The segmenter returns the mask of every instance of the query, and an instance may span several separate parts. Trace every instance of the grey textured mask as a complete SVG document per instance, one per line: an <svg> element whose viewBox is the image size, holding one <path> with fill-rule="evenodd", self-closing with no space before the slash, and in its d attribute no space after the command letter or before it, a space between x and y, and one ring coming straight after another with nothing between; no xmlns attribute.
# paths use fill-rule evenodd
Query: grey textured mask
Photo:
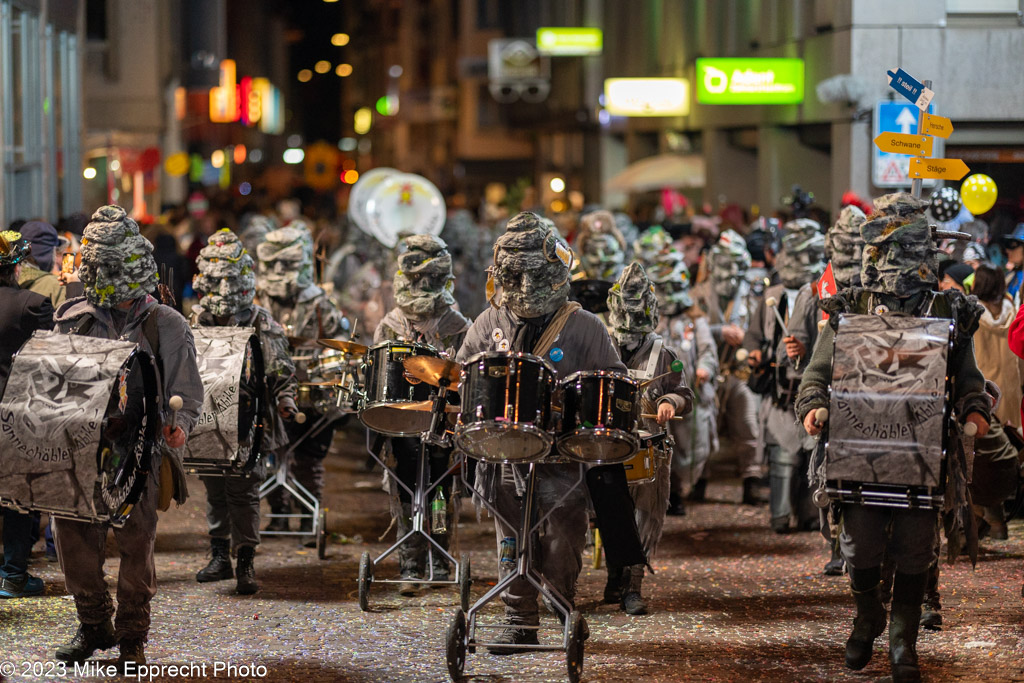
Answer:
<svg viewBox="0 0 1024 683"><path fill-rule="evenodd" d="M154 290L158 282L157 267L152 255L153 249L152 244L140 234L138 225L120 206L108 205L97 209L84 231L82 242L82 265L80 274L88 301L94 305L103 308L112 308L121 303L142 297Z"/></svg>

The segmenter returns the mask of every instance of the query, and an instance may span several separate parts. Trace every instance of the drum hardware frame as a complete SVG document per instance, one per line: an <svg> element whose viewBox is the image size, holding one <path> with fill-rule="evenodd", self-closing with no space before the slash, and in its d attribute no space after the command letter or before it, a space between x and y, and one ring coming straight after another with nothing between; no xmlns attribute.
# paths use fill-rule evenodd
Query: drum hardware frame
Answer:
<svg viewBox="0 0 1024 683"><path fill-rule="evenodd" d="M445 434L447 394L450 382L442 378L438 393L434 394L431 427L420 435L420 448L417 460L417 476L414 490L402 482L370 446L371 430L367 429L367 452L411 498L412 516L412 529L398 539L388 548L374 559L368 551L361 555L358 582L358 600L361 611L367 611L371 583L405 583L404 579L374 579L375 567L417 535L427 539L427 577L415 583L438 585L457 585L460 589L460 603L463 610L469 609L471 578L471 560L469 552L461 552L458 560L432 537L427 520L430 510L430 494L439 487L442 481L456 471L463 469L464 457L458 457L440 477L433 481L429 479L427 444L446 448L451 444ZM434 579L434 552L453 564L454 578L445 580ZM459 520L452 518L452 526L456 525Z"/></svg>
<svg viewBox="0 0 1024 683"><path fill-rule="evenodd" d="M466 653L475 653L477 648L494 646L499 644L477 639L476 630L481 629L489 631L510 628L526 629L538 631L546 627L506 623L480 624L478 618L482 609L517 579L526 579L558 613L561 621L562 641L559 645L541 644L500 644L504 648L526 651L562 651L566 652L567 670L570 681L579 681L583 664L585 620L580 611L569 607L570 602L553 587L547 584L543 574L533 566L535 536L549 517L585 480L585 466L578 462L579 478L540 518L534 521L534 502L538 461L530 462L522 504L520 521L515 533L518 552L515 571L509 573L467 609L457 609L449 625L446 636L446 661L452 681L462 680ZM495 506L483 496L479 496L482 505L497 519L509 527L515 527L498 512ZM466 468L462 468L461 478L469 490L479 493L466 478Z"/></svg>

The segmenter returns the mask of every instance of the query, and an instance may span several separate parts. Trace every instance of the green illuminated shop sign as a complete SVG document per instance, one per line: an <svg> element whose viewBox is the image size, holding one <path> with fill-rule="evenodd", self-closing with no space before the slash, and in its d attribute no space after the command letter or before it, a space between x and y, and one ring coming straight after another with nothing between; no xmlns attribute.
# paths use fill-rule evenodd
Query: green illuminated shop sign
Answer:
<svg viewBox="0 0 1024 683"><path fill-rule="evenodd" d="M537 30L536 41L538 51L541 55L554 56L577 56L596 55L602 53L603 41L603 34L601 29L580 27L542 27Z"/></svg>
<svg viewBox="0 0 1024 683"><path fill-rule="evenodd" d="M698 58L696 64L697 102L703 104L795 104L803 101L804 91L804 61L797 58Z"/></svg>

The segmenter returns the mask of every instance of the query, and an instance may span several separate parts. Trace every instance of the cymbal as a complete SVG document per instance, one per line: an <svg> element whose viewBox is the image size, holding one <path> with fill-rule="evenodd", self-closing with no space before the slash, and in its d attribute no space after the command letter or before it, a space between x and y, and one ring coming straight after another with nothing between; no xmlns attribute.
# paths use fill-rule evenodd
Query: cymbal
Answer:
<svg viewBox="0 0 1024 683"><path fill-rule="evenodd" d="M433 410L433 400L425 400L425 401L401 403L394 404L389 407L402 410L429 412ZM450 413L455 413L460 412L460 405L445 404L445 412Z"/></svg>
<svg viewBox="0 0 1024 683"><path fill-rule="evenodd" d="M356 355L364 355L369 347L354 342L338 339L322 338L316 340L319 345L324 347L342 351Z"/></svg>
<svg viewBox="0 0 1024 683"><path fill-rule="evenodd" d="M435 386L440 386L442 380L448 380L448 387L454 389L460 384L461 365L446 359L430 356L412 356L403 361L406 372L416 378Z"/></svg>
<svg viewBox="0 0 1024 683"><path fill-rule="evenodd" d="M310 347L314 345L314 340L303 337L295 336L287 336L286 338L291 346L296 348L303 347Z"/></svg>

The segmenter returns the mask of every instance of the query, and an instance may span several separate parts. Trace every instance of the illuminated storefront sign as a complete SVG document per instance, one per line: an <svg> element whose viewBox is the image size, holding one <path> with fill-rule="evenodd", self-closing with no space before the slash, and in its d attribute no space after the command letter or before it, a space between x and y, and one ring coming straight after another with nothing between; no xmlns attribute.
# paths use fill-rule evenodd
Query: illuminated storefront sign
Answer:
<svg viewBox="0 0 1024 683"><path fill-rule="evenodd" d="M209 117L212 122L225 123L239 120L238 96L236 80L236 65L234 60L222 60L220 67L219 85L209 89Z"/></svg>
<svg viewBox="0 0 1024 683"><path fill-rule="evenodd" d="M804 91L804 63L802 59L792 58L698 58L696 62L697 100L699 104L795 104L803 101Z"/></svg>
<svg viewBox="0 0 1024 683"><path fill-rule="evenodd" d="M634 117L667 116L685 115L689 113L689 84L686 79L672 78L614 78L605 80L605 108L612 115Z"/></svg>
<svg viewBox="0 0 1024 683"><path fill-rule="evenodd" d="M542 27L537 30L536 37L537 50L541 55L550 56L578 56L597 55L602 52L603 44L603 33L601 29L595 28L569 27Z"/></svg>

